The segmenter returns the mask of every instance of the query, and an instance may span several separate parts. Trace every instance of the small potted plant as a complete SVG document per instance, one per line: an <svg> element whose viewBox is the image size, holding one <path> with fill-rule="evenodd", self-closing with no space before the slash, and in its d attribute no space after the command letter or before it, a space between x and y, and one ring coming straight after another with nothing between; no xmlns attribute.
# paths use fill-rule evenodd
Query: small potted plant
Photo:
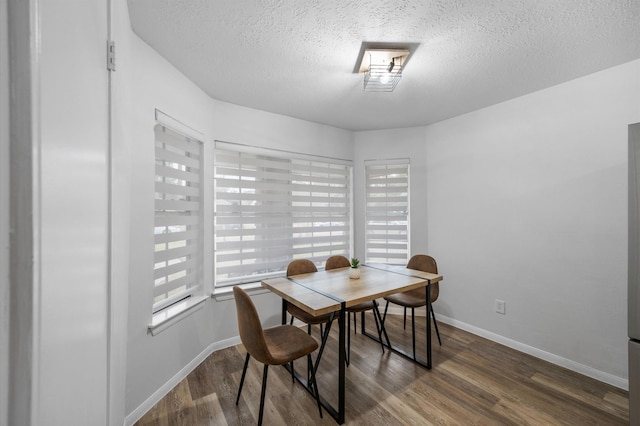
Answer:
<svg viewBox="0 0 640 426"><path fill-rule="evenodd" d="M351 262L350 277L352 279L359 279L360 277L359 260L356 258L351 258Z"/></svg>

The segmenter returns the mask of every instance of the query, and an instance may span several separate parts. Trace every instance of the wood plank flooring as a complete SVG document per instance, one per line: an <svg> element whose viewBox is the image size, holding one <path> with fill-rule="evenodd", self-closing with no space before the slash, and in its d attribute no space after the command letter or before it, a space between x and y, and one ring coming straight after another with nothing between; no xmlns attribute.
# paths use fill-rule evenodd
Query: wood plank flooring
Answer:
<svg viewBox="0 0 640 426"><path fill-rule="evenodd" d="M439 424L462 425L628 425L628 392L597 381L439 322L443 345L439 346L434 332L433 369L429 371L389 351L382 352L379 344L359 333L351 337L351 363L347 371L346 396L346 425L420 425ZM253 425L257 423L261 385L262 365L251 359L239 405L234 405L246 351L239 345L213 353L138 422L136 426L211 425ZM270 367L263 425L336 425L335 421L326 413L320 419L315 401L298 383L292 384L290 374L281 367ZM321 395L333 403L337 402L337 375L333 368L337 360L337 326L333 327L318 374ZM403 331L402 316L389 316L386 325L392 343L411 349L410 325ZM419 354L424 354L424 317L416 319ZM305 361L296 362L296 368L304 371ZM367 329L373 327L373 318L368 316ZM319 338L319 331L314 328L313 335Z"/></svg>

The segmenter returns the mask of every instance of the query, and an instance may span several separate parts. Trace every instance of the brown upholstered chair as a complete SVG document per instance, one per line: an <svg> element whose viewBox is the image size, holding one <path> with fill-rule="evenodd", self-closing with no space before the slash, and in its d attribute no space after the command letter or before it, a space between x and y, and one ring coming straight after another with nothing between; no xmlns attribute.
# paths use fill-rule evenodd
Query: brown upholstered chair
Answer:
<svg viewBox="0 0 640 426"><path fill-rule="evenodd" d="M311 360L311 354L319 347L316 340L298 328L290 325L284 325L263 329L255 306L246 292L236 285L233 289L236 306L240 338L247 352L236 401L236 405L238 405L249 361L252 356L258 361L264 364L258 424L262 425L264 403L269 365L283 365L291 362L291 370L293 375L293 361L306 355L308 365L311 371L309 384L316 398L321 418L322 412L317 384L315 380L315 369Z"/></svg>
<svg viewBox="0 0 640 426"><path fill-rule="evenodd" d="M328 258L325 263L325 270L329 270L347 267L350 267L351 265L350 261L346 257L339 255L335 255Z"/></svg>
<svg viewBox="0 0 640 426"><path fill-rule="evenodd" d="M382 339L382 322L377 301L374 300L365 302L346 308L347 314L347 348L345 360L347 365L349 365L350 357L350 320L351 314L353 314L354 332L357 332L357 314L365 312L369 310L373 311L377 330L383 353L384 353L384 345ZM335 255L328 258L325 264L325 270L329 270L348 267L351 267L351 263L346 257L339 255Z"/></svg>
<svg viewBox="0 0 640 426"><path fill-rule="evenodd" d="M331 314L326 314L318 316L313 316L305 311L290 303L287 303L287 311L291 316L291 325L293 321L295 317L308 325L308 333L311 334L311 325L316 324L320 325L321 335L323 335L322 324L328 323ZM307 259L300 259L290 262L287 268L287 277L309 273L317 272L317 268L313 262Z"/></svg>
<svg viewBox="0 0 640 426"><path fill-rule="evenodd" d="M322 356L335 315L335 312L318 316L314 316L308 313L291 303L287 303L287 311L291 316L290 324L293 324L294 317L307 324L307 332L311 336L311 326L315 324L319 325L320 330L321 342L320 348L318 352L316 363L316 368ZM287 268L287 277L317 272L317 268L313 262L307 259L299 259L290 262ZM326 328L323 331L323 324L326 324Z"/></svg>
<svg viewBox="0 0 640 426"><path fill-rule="evenodd" d="M393 303L405 307L405 322L406 320L406 308L411 308L412 328L412 339L414 354L415 358L415 308L425 306L426 304L426 285L425 287L391 295L385 297L386 303L383 321L386 316L389 303ZM412 256L407 265L407 268L432 273L437 273L437 264L434 258L430 256L422 254ZM439 283L432 283L430 291L430 302L432 303L437 300L439 293ZM441 346L441 341L435 316L432 308L431 313L439 343Z"/></svg>

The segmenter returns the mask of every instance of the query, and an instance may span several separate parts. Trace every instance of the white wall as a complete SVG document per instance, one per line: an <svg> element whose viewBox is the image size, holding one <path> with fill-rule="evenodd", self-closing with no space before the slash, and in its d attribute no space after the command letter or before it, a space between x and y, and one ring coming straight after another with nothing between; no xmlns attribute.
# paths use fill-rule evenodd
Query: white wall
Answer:
<svg viewBox="0 0 640 426"><path fill-rule="evenodd" d="M131 175L130 166L132 137L128 120L129 111L127 107L131 101L128 73L129 68L121 58L126 58L128 54L127 44L119 42L121 33L127 34L130 30L127 5L125 1L110 1L110 16L109 39L116 42L116 71L110 73L110 130L111 134L110 149L110 191L111 213L110 234L111 244L110 251L109 326L109 425L122 425L127 414L126 407L127 332L130 255L129 249L130 231L130 200L129 191Z"/></svg>
<svg viewBox="0 0 640 426"><path fill-rule="evenodd" d="M411 253L426 252L435 257L444 276L440 297L434 308L444 321L623 388L627 386L626 313L627 221L627 125L640 120L640 61L636 61L426 127L355 133L356 176L362 176L362 159L407 156L411 157ZM506 300L506 315L495 314L494 299ZM362 225L356 228L357 247L362 250L364 240ZM363 198L363 181L356 181L356 197ZM362 217L364 207L356 205L355 217Z"/></svg>
<svg viewBox="0 0 640 426"><path fill-rule="evenodd" d="M549 353L549 358L586 373L591 368L599 378L624 386L627 378L626 321L627 227L627 125L640 120L640 60L620 66L430 126L426 128L427 160L427 208L429 248L438 261L445 278L435 311L460 323L533 348L532 352ZM494 312L494 299L506 301L506 316Z"/></svg>
<svg viewBox="0 0 640 426"><path fill-rule="evenodd" d="M354 132L354 194L355 204L354 208L355 228L354 236L357 257L364 260L365 254L365 224L363 220L365 216L364 160L378 160L404 158L410 158L410 253L426 253L428 248L427 219L425 207L427 203L427 194L425 190L427 170L425 160L426 156L425 127L414 127L416 128L394 129L375 131Z"/></svg>
<svg viewBox="0 0 640 426"><path fill-rule="evenodd" d="M129 177L129 186L119 190L129 192L130 246L123 248L131 254L128 286L126 394L127 424L132 423L149 409L155 401L171 388L169 384L185 375L184 368L195 368L193 361L207 355L211 350L238 342L234 300L218 301L208 298L204 308L159 334L152 336L146 331L151 318L153 276L154 164L154 108L205 134L205 143L210 143L215 139L308 153L351 159L353 147L351 132L212 100L130 31L128 23L118 22L115 40L118 46L118 69L116 73L116 130L126 143L118 142L119 148L131 159L128 165L121 164L116 173ZM280 300L270 293L253 297L263 318L268 324L280 323ZM127 16L118 14L118 19L125 20ZM121 193L116 195L116 199L123 198Z"/></svg>

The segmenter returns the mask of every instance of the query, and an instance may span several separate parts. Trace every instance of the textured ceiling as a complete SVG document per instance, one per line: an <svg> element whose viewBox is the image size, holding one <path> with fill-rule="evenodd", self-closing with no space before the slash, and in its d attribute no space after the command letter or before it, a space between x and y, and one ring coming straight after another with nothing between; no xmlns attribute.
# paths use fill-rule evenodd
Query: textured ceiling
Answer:
<svg viewBox="0 0 640 426"><path fill-rule="evenodd" d="M640 0L253 0L128 0L132 29L145 41L213 98L241 105L352 130L363 130L426 125L640 58ZM395 91L391 93L363 93L363 76L353 72L363 41L418 44Z"/></svg>

